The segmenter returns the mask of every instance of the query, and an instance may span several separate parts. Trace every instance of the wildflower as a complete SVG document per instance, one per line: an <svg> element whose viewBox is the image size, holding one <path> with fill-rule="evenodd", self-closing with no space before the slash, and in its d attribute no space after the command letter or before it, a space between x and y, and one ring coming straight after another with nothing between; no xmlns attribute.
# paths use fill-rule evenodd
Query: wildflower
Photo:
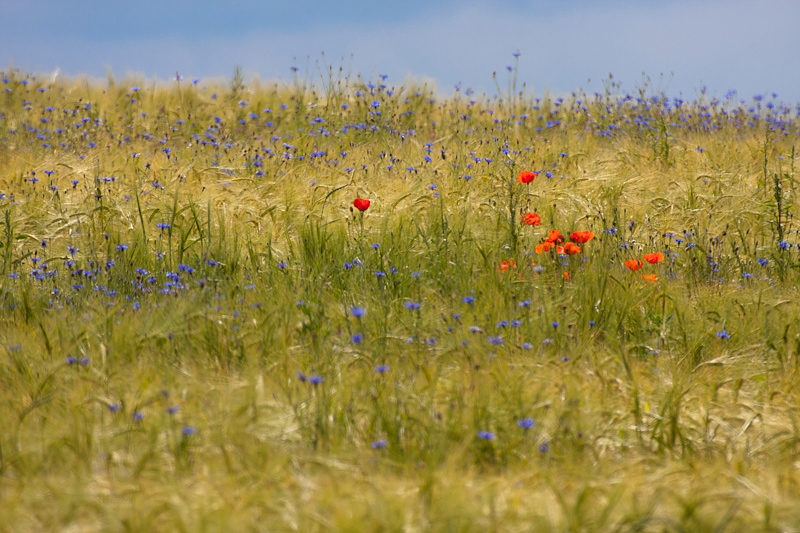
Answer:
<svg viewBox="0 0 800 533"><path fill-rule="evenodd" d="M357 344L361 343L363 339L363 335L360 333L355 333L351 338L352 343Z"/></svg>
<svg viewBox="0 0 800 533"><path fill-rule="evenodd" d="M353 203L353 206L357 208L358 210L362 212L367 210L370 206L370 200L366 199L358 198L356 198Z"/></svg>
<svg viewBox="0 0 800 533"><path fill-rule="evenodd" d="M404 303L404 305L407 309L414 310L419 310L421 307L421 303L409 301Z"/></svg>
<svg viewBox="0 0 800 533"><path fill-rule="evenodd" d="M544 241L555 244L560 244L564 242L565 238L561 235L559 230L551 230L548 236Z"/></svg>
<svg viewBox="0 0 800 533"><path fill-rule="evenodd" d="M563 276L564 280L568 281L569 280L571 276L570 276L569 272L564 271L563 274Z"/></svg>
<svg viewBox="0 0 800 533"><path fill-rule="evenodd" d="M549 452L549 443L545 442L539 445L539 452L544 454Z"/></svg>
<svg viewBox="0 0 800 533"><path fill-rule="evenodd" d="M664 254L660 252L658 252L654 253L648 254L643 257L643 259L649 263L654 264L664 260Z"/></svg>
<svg viewBox="0 0 800 533"><path fill-rule="evenodd" d="M462 302L465 303L470 304L474 302L475 298L472 296L466 296L462 298Z"/></svg>
<svg viewBox="0 0 800 533"><path fill-rule="evenodd" d="M716 333L717 337L721 338L722 339L728 339L731 337L730 336L726 329L723 329L723 330Z"/></svg>
<svg viewBox="0 0 800 533"><path fill-rule="evenodd" d="M492 440L496 437L493 433L486 431L479 431L477 435L480 439L487 440Z"/></svg>
<svg viewBox="0 0 800 533"><path fill-rule="evenodd" d="M517 180L520 184L527 184L533 181L537 176L538 172L525 171L521 171L518 175Z"/></svg>
<svg viewBox="0 0 800 533"><path fill-rule="evenodd" d="M358 307L354 306L350 309L351 314L356 318L360 318L364 316L366 312L366 309L362 307Z"/></svg>
<svg viewBox="0 0 800 533"><path fill-rule="evenodd" d="M320 384L324 382L324 378L318 375L312 375L307 378L308 382L314 385Z"/></svg>
<svg viewBox="0 0 800 533"><path fill-rule="evenodd" d="M526 430L531 428L535 426L537 424L536 423L533 419L529 418L523 418L518 420L517 421L517 425L521 428Z"/></svg>
<svg viewBox="0 0 800 533"><path fill-rule="evenodd" d="M197 432L196 428L192 426L184 426L182 429L182 434L184 437L188 437L196 434Z"/></svg>
<svg viewBox="0 0 800 533"><path fill-rule="evenodd" d="M503 343L503 341L502 337L489 337L488 336L487 341L492 344L498 345Z"/></svg>
<svg viewBox="0 0 800 533"><path fill-rule="evenodd" d="M371 448L374 449L379 449L383 448L387 446L387 441L382 439L378 440L371 443Z"/></svg>
<svg viewBox="0 0 800 533"><path fill-rule="evenodd" d="M539 254L544 253L555 247L555 246L556 245L551 242L545 241L545 242L538 244L535 249L536 253Z"/></svg>
<svg viewBox="0 0 800 533"><path fill-rule="evenodd" d="M640 269L643 265L642 261L638 260L629 260L625 261L625 267L633 271Z"/></svg>
<svg viewBox="0 0 800 533"><path fill-rule="evenodd" d="M516 268L516 264L514 260L510 258L506 261L504 261L500 263L499 269L501 273L507 272L510 269Z"/></svg>
<svg viewBox="0 0 800 533"><path fill-rule="evenodd" d="M525 213L521 215L521 219L524 225L534 225L538 226L541 222L541 217L537 214L528 212L530 213Z"/></svg>
<svg viewBox="0 0 800 533"><path fill-rule="evenodd" d="M390 368L389 365L381 364L383 365L377 365L375 368L375 372L379 373L383 373L388 372Z"/></svg>
<svg viewBox="0 0 800 533"><path fill-rule="evenodd" d="M571 240L576 243L586 243L594 238L594 233L590 231L576 231L571 234L570 239Z"/></svg>
<svg viewBox="0 0 800 533"><path fill-rule="evenodd" d="M656 274L649 274L645 275L642 275L642 278L648 281L653 282L658 281L660 278L656 276L654 275Z"/></svg>
<svg viewBox="0 0 800 533"><path fill-rule="evenodd" d="M562 255L564 254L571 255L579 253L583 250L578 246L572 242L567 242L563 247L558 245L557 249L557 253Z"/></svg>

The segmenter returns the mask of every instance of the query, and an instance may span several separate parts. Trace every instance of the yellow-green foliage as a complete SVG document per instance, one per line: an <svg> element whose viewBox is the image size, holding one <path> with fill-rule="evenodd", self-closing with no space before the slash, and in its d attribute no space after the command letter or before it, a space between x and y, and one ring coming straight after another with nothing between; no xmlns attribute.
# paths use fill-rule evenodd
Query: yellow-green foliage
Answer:
<svg viewBox="0 0 800 533"><path fill-rule="evenodd" d="M458 93L443 99L426 88L330 77L314 88L300 78L289 86L172 82L63 80L54 85L18 72L5 72L0 97L0 426L0 531L318 531L633 531L792 530L800 524L798 458L800 334L794 160L798 129L792 110L769 98L741 104L734 99L681 102L644 88L627 95L612 83L604 94L535 98L524 93L493 99ZM552 230L594 232L574 255L535 251ZM662 251L664 260L632 272L625 264ZM540 172L528 185L516 180L522 170ZM538 213L541 225L521 224L524 213ZM356 197L371 200L363 213L352 206Z"/></svg>

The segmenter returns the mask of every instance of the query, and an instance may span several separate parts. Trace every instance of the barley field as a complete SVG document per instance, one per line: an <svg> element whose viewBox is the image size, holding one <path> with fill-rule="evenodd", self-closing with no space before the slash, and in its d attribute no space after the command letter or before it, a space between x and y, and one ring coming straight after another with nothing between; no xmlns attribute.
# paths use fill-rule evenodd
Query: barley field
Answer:
<svg viewBox="0 0 800 533"><path fill-rule="evenodd" d="M770 94L681 97L660 93L647 84L628 91L610 77L601 93L538 94L508 78L493 98L457 88L446 96L423 84L377 76L371 79L326 68L281 85L247 80L237 71L229 81L58 78L5 70L0 91L0 531L800 531L800 302L800 248L796 220L798 109Z"/></svg>

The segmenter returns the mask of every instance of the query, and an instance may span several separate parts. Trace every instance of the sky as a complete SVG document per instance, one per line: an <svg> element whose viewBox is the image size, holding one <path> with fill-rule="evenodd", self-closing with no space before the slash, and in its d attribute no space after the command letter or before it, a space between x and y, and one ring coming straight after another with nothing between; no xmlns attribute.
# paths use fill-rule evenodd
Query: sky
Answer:
<svg viewBox="0 0 800 533"><path fill-rule="evenodd" d="M510 66L515 66L514 52L519 52L517 69L518 89L525 82L528 95L565 94L582 89L589 93L602 90L611 73L624 91L635 91L647 82L650 92L693 99L705 86L707 94L721 98L734 89L738 99L750 99L753 95L777 93L780 101L800 103L800 33L796 32L800 11L799 0L503 0L485 1L421 0L362 2L351 0L278 1L264 0L135 0L127 3L114 0L0 0L0 70L7 71L9 64L25 72L104 77L110 68L117 80L128 75L144 80L170 80L178 72L187 79L230 79L239 65L248 81L255 74L262 81L292 81L292 66L298 67L298 74L319 84L326 65L375 81L379 75L388 75L387 85L401 84L410 79L429 82L443 95L453 95L456 84L492 96L499 92L493 78L494 71L502 95L507 90Z"/></svg>

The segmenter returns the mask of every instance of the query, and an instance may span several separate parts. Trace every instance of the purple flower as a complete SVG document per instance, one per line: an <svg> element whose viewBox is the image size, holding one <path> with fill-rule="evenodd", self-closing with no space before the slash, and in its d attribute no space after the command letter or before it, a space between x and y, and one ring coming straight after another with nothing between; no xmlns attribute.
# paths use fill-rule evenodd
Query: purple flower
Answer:
<svg viewBox="0 0 800 533"><path fill-rule="evenodd" d="M531 428L535 426L537 424L536 423L533 419L529 418L523 418L518 420L517 421L517 425L521 428L526 430Z"/></svg>
<svg viewBox="0 0 800 533"><path fill-rule="evenodd" d="M489 441L494 439L495 438L495 434L491 432L485 431L479 431L477 434L478 438Z"/></svg>

